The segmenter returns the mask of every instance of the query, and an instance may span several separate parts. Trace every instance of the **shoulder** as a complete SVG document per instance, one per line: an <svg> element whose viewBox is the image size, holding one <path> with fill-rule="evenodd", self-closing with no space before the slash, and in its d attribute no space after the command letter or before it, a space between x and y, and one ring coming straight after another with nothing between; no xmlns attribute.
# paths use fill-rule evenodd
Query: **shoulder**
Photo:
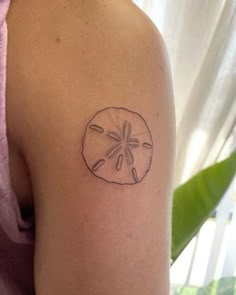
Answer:
<svg viewBox="0 0 236 295"><path fill-rule="evenodd" d="M62 1L60 5L55 6L56 1L51 1L46 9L40 5L41 1L33 1L24 9L20 0L19 5L13 4L11 8L8 20L9 34L8 61L8 105L11 134L20 144L28 145L29 138L35 138L34 128L42 128L47 135L48 126L58 128L69 118L70 124L74 124L73 119L80 124L87 109L99 103L105 107L114 103L114 99L124 103L134 103L138 99L142 105L142 100L148 96L157 104L155 93L163 93L164 98L167 90L171 92L171 80L169 74L168 60L164 43L156 27L146 15L132 3L121 1L118 5L109 3L100 6L100 1L88 1L86 6L74 1ZM159 104L166 104L167 99L159 99Z"/></svg>

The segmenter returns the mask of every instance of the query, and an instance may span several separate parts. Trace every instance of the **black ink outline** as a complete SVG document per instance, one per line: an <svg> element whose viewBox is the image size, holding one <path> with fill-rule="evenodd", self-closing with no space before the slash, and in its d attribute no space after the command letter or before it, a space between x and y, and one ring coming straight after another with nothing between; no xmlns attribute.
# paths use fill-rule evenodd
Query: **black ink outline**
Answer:
<svg viewBox="0 0 236 295"><path fill-rule="evenodd" d="M137 171L136 168L132 168L132 173L134 181L137 183L138 181Z"/></svg>
<svg viewBox="0 0 236 295"><path fill-rule="evenodd" d="M105 160L103 159L101 159L97 161L92 167L92 171L96 172L105 162Z"/></svg>
<svg viewBox="0 0 236 295"><path fill-rule="evenodd" d="M95 124L91 124L90 126L89 124L89 128L96 131L100 133L103 133L104 131L105 130L101 127Z"/></svg>
<svg viewBox="0 0 236 295"><path fill-rule="evenodd" d="M134 136L148 132L151 140L151 144L147 143L143 143L142 145L147 144L151 146L152 146L152 148L148 148L153 150L153 141L152 136L150 130L146 122L142 116L136 112L130 110L122 107L107 107L95 113L91 119L90 119L85 128L84 134L81 141L82 147L82 156L87 167L92 174L96 177L101 179L106 182L121 185L134 185L140 183L146 176L150 170L152 164L153 152L152 152L150 157L148 169L147 169L142 177L143 178L138 179L137 172L136 168L134 166L132 169L132 174L135 182L133 183L121 183L113 181L110 181L106 179L95 174L94 172L96 172L105 162L105 160L103 159L98 160L93 166L92 168L89 167L86 161L84 154L84 150L85 146L84 145L86 137L86 133L88 128L90 124L98 114L104 112L104 111L108 111L109 115L111 109L124 110L136 115L144 122L147 129L147 131L137 134L132 135ZM104 161L98 168L96 171L92 170L94 166L100 162ZM121 134L123 131L123 136L125 136L124 129L124 123L121 129L120 127ZM116 169L117 170L118 163L118 159L117 161L115 170ZM112 119L113 123L118 127L114 121L113 117ZM130 150L128 146L125 150L129 150L130 153ZM126 122L130 124L127 120L123 121ZM128 128L128 135L129 133L129 126ZM116 153L116 155L118 154L120 150ZM118 140L113 138L115 140L118 142ZM126 123L125 128L125 130L127 125ZM123 158L122 161L123 163Z"/></svg>
<svg viewBox="0 0 236 295"><path fill-rule="evenodd" d="M121 141L121 137L120 136L117 132L113 131L108 131L107 134L107 136L111 138L116 141Z"/></svg>
<svg viewBox="0 0 236 295"><path fill-rule="evenodd" d="M145 142L144 144L143 142L143 147L149 149L153 149L153 145L150 144Z"/></svg>
<svg viewBox="0 0 236 295"><path fill-rule="evenodd" d="M122 168L123 160L124 157L123 154L120 154L117 160L116 166L116 170L118 171Z"/></svg>
<svg viewBox="0 0 236 295"><path fill-rule="evenodd" d="M132 165L134 162L134 157L132 152L129 148L128 146L126 149L125 147L125 155L126 161L128 165Z"/></svg>
<svg viewBox="0 0 236 295"><path fill-rule="evenodd" d="M122 148L123 147L119 144L116 144L114 145L107 151L105 155L110 159L112 159L119 153Z"/></svg>

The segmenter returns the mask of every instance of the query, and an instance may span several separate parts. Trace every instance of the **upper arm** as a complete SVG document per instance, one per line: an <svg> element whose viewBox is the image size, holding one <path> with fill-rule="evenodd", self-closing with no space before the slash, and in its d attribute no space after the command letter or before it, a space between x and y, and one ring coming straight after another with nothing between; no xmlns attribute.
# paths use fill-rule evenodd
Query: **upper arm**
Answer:
<svg viewBox="0 0 236 295"><path fill-rule="evenodd" d="M22 130L21 144L30 172L33 188L35 207L36 229L35 252L35 278L37 294L110 294L117 295L124 294L135 295L167 294L168 286L171 180L173 161L174 138L172 89L164 46L158 34L153 29L134 34L135 30L116 36L105 32L89 33L90 29L82 27L82 32L87 34L85 39L80 36L72 38L64 32L60 38L60 43L50 43L50 37L44 54L34 47L34 63L28 65L31 85L20 99L24 106L21 110L22 119L20 123ZM133 155L127 155L124 142L128 137L136 140L130 147ZM15 87L21 89L29 79L22 77ZM122 139L122 148L110 149L119 143L118 134ZM43 46L45 39L38 46Z"/></svg>

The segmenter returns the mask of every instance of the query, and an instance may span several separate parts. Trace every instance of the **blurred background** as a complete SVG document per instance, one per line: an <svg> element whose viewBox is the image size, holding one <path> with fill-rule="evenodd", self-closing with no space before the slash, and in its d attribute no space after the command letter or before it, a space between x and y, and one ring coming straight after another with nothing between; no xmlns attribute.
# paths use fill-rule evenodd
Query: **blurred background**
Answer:
<svg viewBox="0 0 236 295"><path fill-rule="evenodd" d="M176 109L177 127L177 150L175 184L175 188L184 183L198 172L207 167L228 157L236 148L236 0L133 0L137 5L149 16L159 29L165 41L170 58L174 88ZM171 281L172 285L188 286L204 286L209 284L212 280L226 277L233 279L236 275L236 179L233 175L231 183L225 191L218 206L213 210L198 232L171 267ZM224 293L218 294L236 294L236 289L225 289ZM178 294L182 294L180 290Z"/></svg>

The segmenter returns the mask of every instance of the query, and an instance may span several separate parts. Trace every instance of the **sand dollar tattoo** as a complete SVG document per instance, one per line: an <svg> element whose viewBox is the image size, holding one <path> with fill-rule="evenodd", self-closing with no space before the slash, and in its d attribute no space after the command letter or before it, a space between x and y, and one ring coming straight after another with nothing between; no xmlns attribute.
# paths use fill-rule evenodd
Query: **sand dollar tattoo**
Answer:
<svg viewBox="0 0 236 295"><path fill-rule="evenodd" d="M82 142L82 151L85 162L90 171L96 176L108 182L122 184L135 184L139 182L145 177L149 170L151 165L153 150L153 143L150 131L145 121L139 114L123 108L110 107L102 110L96 113L92 119L88 122Z"/></svg>

